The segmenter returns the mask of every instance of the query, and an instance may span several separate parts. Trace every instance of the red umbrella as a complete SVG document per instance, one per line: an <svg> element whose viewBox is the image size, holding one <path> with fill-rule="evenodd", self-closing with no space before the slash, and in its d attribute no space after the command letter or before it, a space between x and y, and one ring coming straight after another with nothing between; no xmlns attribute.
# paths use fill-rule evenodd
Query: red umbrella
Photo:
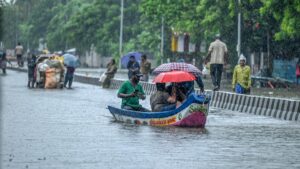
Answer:
<svg viewBox="0 0 300 169"><path fill-rule="evenodd" d="M191 64L185 63L171 62L173 63L169 63L163 64L157 67L153 72L154 74L158 74L164 72L168 72L177 70L178 71L185 71L191 73L196 76L200 76L202 73L198 68Z"/></svg>
<svg viewBox="0 0 300 169"><path fill-rule="evenodd" d="M170 72L165 72L161 73L157 76L155 78L153 81L153 82L158 83L176 82L179 82L192 81L196 79L195 76L190 73L183 71L172 71Z"/></svg>

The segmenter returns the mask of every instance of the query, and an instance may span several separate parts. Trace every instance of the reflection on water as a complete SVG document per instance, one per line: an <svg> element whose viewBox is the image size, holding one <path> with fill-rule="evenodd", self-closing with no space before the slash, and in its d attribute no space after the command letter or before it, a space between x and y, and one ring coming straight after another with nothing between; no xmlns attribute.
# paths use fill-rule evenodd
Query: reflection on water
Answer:
<svg viewBox="0 0 300 169"><path fill-rule="evenodd" d="M266 117L215 109L211 109L205 129L194 128L160 127L141 126L116 122L105 107L109 104L116 106L120 105L120 100L116 98L116 90L104 90L98 87L75 83L73 90L52 91L36 90L29 90L21 83L27 80L25 74L11 74L14 76L7 76L3 85L4 90L3 133L2 168L49 168L58 169L73 168L88 169L111 168L115 169L128 168L168 168L172 169L193 168L300 168L300 127L298 123L278 120ZM16 83L16 87L9 85L18 78L21 82Z"/></svg>

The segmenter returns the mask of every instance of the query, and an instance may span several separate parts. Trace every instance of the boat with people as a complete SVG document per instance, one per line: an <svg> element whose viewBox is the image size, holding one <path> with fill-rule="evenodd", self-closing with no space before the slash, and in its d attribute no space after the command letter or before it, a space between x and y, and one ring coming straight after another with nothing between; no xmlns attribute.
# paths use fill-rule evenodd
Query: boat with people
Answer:
<svg viewBox="0 0 300 169"><path fill-rule="evenodd" d="M150 112L145 108L138 104L138 99L145 99L144 92L138 83L139 75L133 75L130 80L123 83L118 92L118 97L123 99L121 108L117 108L112 106L108 106L108 109L115 119L117 121L134 124L138 124L154 126L168 126L191 127L205 127L207 117L209 109L209 104L211 99L209 95L205 94L198 95L194 91L194 81L198 79L201 72L197 69L184 63L172 63L156 68L158 73L153 82L156 83L156 87L157 89L155 93L150 96L150 101L152 112ZM131 103L136 103L134 108ZM164 85L168 83L168 88ZM132 102L131 98L136 99Z"/></svg>
<svg viewBox="0 0 300 169"><path fill-rule="evenodd" d="M206 95L198 95L194 93L189 95L189 96L179 107L174 110L158 112L142 112L123 109L118 108L111 106L107 106L110 112L117 121L129 123L134 124L138 124L154 126L168 126L191 127L201 127L201 128L205 127L206 122L209 109L210 96Z"/></svg>

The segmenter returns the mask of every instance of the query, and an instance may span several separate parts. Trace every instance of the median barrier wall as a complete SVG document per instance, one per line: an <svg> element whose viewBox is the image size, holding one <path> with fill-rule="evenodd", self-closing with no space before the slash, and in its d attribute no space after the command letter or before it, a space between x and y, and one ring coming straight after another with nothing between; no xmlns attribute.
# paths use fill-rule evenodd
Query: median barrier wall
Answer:
<svg viewBox="0 0 300 169"><path fill-rule="evenodd" d="M268 97L248 95L244 95L227 92L214 92L213 97L213 101L211 102L211 106L223 109L242 112L247 113L258 115L267 116L273 117L278 119L294 121L300 121L300 101L298 100L285 99Z"/></svg>
<svg viewBox="0 0 300 169"><path fill-rule="evenodd" d="M15 67L9 66L11 67L7 66L6 69L15 70L16 71L23 72L27 72L27 69L25 68Z"/></svg>
<svg viewBox="0 0 300 169"><path fill-rule="evenodd" d="M99 79L98 77L86 76L78 74L75 74L74 77L74 81L82 83L90 84L95 85L100 85Z"/></svg>

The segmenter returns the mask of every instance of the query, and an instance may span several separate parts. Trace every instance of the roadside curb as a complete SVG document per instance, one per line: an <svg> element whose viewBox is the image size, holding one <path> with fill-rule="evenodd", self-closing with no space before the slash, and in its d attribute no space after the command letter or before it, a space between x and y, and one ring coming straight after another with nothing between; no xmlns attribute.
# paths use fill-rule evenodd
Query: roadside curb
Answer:
<svg viewBox="0 0 300 169"><path fill-rule="evenodd" d="M13 70L21 72L27 72L27 69L23 68L15 67L6 67L6 69Z"/></svg>

